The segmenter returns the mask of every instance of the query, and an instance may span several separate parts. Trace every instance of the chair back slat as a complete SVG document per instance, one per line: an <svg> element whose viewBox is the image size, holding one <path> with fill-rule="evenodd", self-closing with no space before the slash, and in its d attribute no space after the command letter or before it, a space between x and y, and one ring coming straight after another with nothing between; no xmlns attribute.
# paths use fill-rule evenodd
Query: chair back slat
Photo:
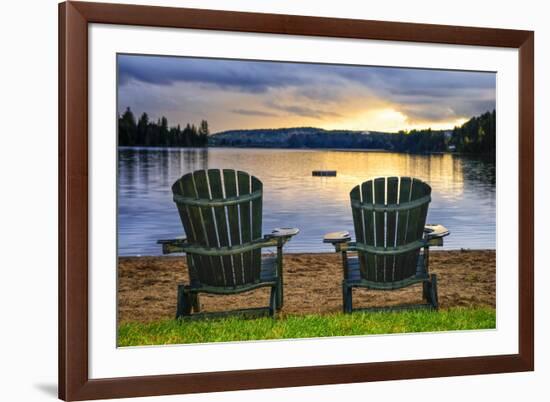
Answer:
<svg viewBox="0 0 550 402"><path fill-rule="evenodd" d="M375 219L374 212L370 211L363 211L362 215L364 230L364 243L373 246L375 245L375 224L374 226ZM362 196L361 201L368 203L374 203L374 184L372 180L361 184L361 194ZM364 274L370 277L377 277L376 257L372 254L366 254L365 257L366 265L364 269L365 273Z"/></svg>
<svg viewBox="0 0 550 402"><path fill-rule="evenodd" d="M361 243L365 243L365 233L363 215L363 210L356 208L352 208L352 212L355 232L357 242ZM351 202L361 202L361 186L355 186L350 193ZM362 253L358 256L361 261L360 264L360 268L367 267L367 264L365 260L366 257L364 253Z"/></svg>
<svg viewBox="0 0 550 402"><path fill-rule="evenodd" d="M374 246L379 247L385 247L385 228L386 230L385 222L386 212L374 212ZM374 180L374 196L373 203L385 205L385 197L386 193L385 182L385 178L378 178ZM380 282L386 282L386 256L375 256L376 272L376 280Z"/></svg>
<svg viewBox="0 0 550 402"><path fill-rule="evenodd" d="M358 251L359 257L361 277L366 280L378 282L394 282L409 278L416 275L416 263L420 249L416 246L411 251L409 246L422 239L430 199L431 187L418 179L390 177L369 180L354 188L350 194L357 243L359 247L366 246L367 250Z"/></svg>
<svg viewBox="0 0 550 402"><path fill-rule="evenodd" d="M251 202L252 236L253 239L257 239L262 237L262 213L263 215L262 206L262 199L256 198ZM252 252L252 261L253 277L259 277L261 269L261 249L257 249ZM251 176L251 192L263 191L263 186L262 182L255 177Z"/></svg>
<svg viewBox="0 0 550 402"><path fill-rule="evenodd" d="M239 208L237 204L233 205L227 206L227 213L229 229L230 241L232 246L239 245L241 244L239 216ZM234 170L224 169L223 174L226 197L237 197L238 194L237 189L237 182L236 173ZM243 268L242 254L237 254L233 256L232 255L233 269L235 284L240 285L245 283L242 266Z"/></svg>
<svg viewBox="0 0 550 402"><path fill-rule="evenodd" d="M207 246L208 241L204 226L200 207L191 205L177 204L181 219L184 226L187 238L190 239L189 233L192 233L192 243ZM188 261L192 266L190 270L191 282L207 280L207 276L212 275L211 258L203 256L192 256ZM173 193L182 195L194 198L198 198L198 196L193 176L190 172L172 186Z"/></svg>
<svg viewBox="0 0 550 402"><path fill-rule="evenodd" d="M197 237L196 231L193 227L190 217L191 213L185 205L181 204L176 204L182 224L186 231L186 236L188 241L193 243L197 243ZM202 263L197 260L202 258L198 256L194 257L190 255L186 255L190 277L191 281L198 280L198 274L196 270L196 263ZM173 194L185 194L184 186L184 182L181 180L179 180L173 184L172 189Z"/></svg>
<svg viewBox="0 0 550 402"><path fill-rule="evenodd" d="M406 237L408 225L409 211L407 210L400 210L397 215L397 223L396 246L401 246L406 244ZM403 177L400 179L399 192L399 202L401 205L411 201L411 190L412 180L408 177ZM406 276L404 271L407 264L407 253L396 255L395 266L395 273L396 277L404 277Z"/></svg>
<svg viewBox="0 0 550 402"><path fill-rule="evenodd" d="M249 243L252 239L251 218L251 207L250 202L245 202L240 204L239 205L239 214L241 229L241 238L243 244ZM238 188L239 196L251 193L250 177L247 173L238 170L237 174ZM243 275L246 283L250 283L252 280L252 252L246 252L242 254L243 260Z"/></svg>
<svg viewBox="0 0 550 402"><path fill-rule="evenodd" d="M386 235L385 233L386 241L386 247L396 247L397 217L397 211L388 211L386 215ZM389 177L387 180L387 184L386 203L389 205L397 204L398 200L399 181L399 177ZM386 281L392 281L395 276L395 255L386 257Z"/></svg>
<svg viewBox="0 0 550 402"><path fill-rule="evenodd" d="M227 225L227 216L225 206L213 206L212 209L214 213L217 238L219 247L230 247L228 228ZM212 199L224 199L225 197L222 179L220 171L216 169L210 169L208 172L208 179L210 187L210 194ZM225 256L221 258L223 277L225 286L233 286L236 284L232 258L231 256Z"/></svg>
<svg viewBox="0 0 550 402"><path fill-rule="evenodd" d="M409 213L409 219L406 236L406 243L421 239L423 234L429 202L411 209ZM411 187L411 201L413 201L423 197L431 193L431 189L428 185L417 179L413 179ZM416 261L417 261L419 250L413 251L409 252L406 264L404 267L405 274L408 276L415 276L417 267Z"/></svg>
<svg viewBox="0 0 550 402"><path fill-rule="evenodd" d="M244 245L261 238L262 222L262 186L260 181L247 173L226 169L222 171L215 169L199 170L185 175L172 186L174 197L189 243L204 247L217 248ZM231 287L256 283L260 280L261 260L261 251L255 250L231 255L203 256L187 254L189 263L193 265L190 269L191 282L197 281L205 285L221 287Z"/></svg>
<svg viewBox="0 0 550 402"><path fill-rule="evenodd" d="M216 231L216 225L213 208L207 206L203 207L199 207L200 215L206 236L206 244L202 245L209 247L219 247ZM198 199L211 199L209 185L207 178L207 172L204 170L194 172L193 177ZM219 286L224 286L225 282L223 272L223 262L221 257L210 257L210 276L207 280L211 283L215 284Z"/></svg>

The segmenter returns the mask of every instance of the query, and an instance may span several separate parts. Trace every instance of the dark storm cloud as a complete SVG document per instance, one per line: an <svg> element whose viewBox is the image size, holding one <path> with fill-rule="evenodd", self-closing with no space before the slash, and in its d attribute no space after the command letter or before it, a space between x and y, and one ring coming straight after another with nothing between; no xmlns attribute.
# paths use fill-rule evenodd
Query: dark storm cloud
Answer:
<svg viewBox="0 0 550 402"><path fill-rule="evenodd" d="M363 73L360 68L352 69L344 71L343 75L349 79L379 88L384 88L395 94L408 94L412 95L420 93L424 94L437 95L450 90L473 88L490 88L494 87L494 74L490 73L424 69L381 67L374 67L369 69L367 74Z"/></svg>
<svg viewBox="0 0 550 402"><path fill-rule="evenodd" d="M264 63L228 60L149 56L135 56L123 55L118 58L119 76L120 84L124 85L133 80L159 85L171 85L177 82L186 82L210 85L245 92L257 93L264 92L271 88L302 85L309 81L306 77L301 75L302 71L297 71L294 65L282 63Z"/></svg>

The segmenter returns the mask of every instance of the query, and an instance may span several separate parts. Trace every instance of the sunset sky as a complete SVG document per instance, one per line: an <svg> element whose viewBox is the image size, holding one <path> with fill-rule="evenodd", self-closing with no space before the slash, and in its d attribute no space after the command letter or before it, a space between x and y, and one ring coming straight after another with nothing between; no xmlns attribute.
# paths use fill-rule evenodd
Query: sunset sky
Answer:
<svg viewBox="0 0 550 402"><path fill-rule="evenodd" d="M471 117L495 108L496 74L488 72L474 72L296 63L127 55L118 55L118 110L120 114L129 106L137 117L146 111L153 120L166 115L171 126L189 123L197 124L203 119L208 120L211 132L235 129L299 127L308 126L331 129L367 130L393 132L418 128L447 129L461 124Z"/></svg>

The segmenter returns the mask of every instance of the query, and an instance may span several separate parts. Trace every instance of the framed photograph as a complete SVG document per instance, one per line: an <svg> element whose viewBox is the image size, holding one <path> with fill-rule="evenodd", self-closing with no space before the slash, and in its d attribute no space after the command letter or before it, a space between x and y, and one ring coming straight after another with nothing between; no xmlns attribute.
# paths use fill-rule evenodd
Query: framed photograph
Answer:
<svg viewBox="0 0 550 402"><path fill-rule="evenodd" d="M59 397L65 401L526 371L534 370L533 264L534 186L533 138L534 122L534 32L526 31L130 5L66 2L59 5Z"/></svg>

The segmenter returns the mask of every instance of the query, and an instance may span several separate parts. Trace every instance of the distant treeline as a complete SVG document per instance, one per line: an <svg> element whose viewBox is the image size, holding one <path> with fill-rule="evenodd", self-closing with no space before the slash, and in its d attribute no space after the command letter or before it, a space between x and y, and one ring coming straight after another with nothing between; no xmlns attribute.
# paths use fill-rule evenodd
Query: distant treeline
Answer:
<svg viewBox="0 0 550 402"><path fill-rule="evenodd" d="M143 113L137 122L133 113L128 107L125 112L118 118L118 132L119 146L140 146L163 147L202 147L208 145L208 138L209 132L207 120L202 120L198 128L194 125L187 124L183 129L179 125L174 127L169 127L167 118L163 116L156 122L151 122L147 113Z"/></svg>
<svg viewBox="0 0 550 402"><path fill-rule="evenodd" d="M377 149L400 152L422 153L456 151L457 152L494 155L495 150L496 126L495 121L496 113L494 110L472 118L461 126L450 130L433 130L429 129L405 131L392 133L340 130L326 130L310 127L275 129L241 130L228 131L212 135L209 139L209 145L218 146L225 146L283 148L322 148Z"/></svg>
<svg viewBox="0 0 550 402"><path fill-rule="evenodd" d="M494 110L472 118L459 127L455 127L451 132L446 131L418 130L414 130L407 132L399 132L397 137L392 140L394 150L417 153L430 152L454 151L462 153L482 154L491 155L495 155L496 133L496 111Z"/></svg>
<svg viewBox="0 0 550 402"><path fill-rule="evenodd" d="M272 129L235 130L209 135L208 123L203 119L198 127L188 124L183 129L179 126L169 127L167 119L163 117L156 122L150 122L147 114L143 113L137 122L131 110L128 108L119 118L119 146L188 147L219 146L281 148L324 148L377 149L400 152L423 153L454 151L464 153L481 154L494 156L496 140L496 110L472 118L462 125L451 130L433 130L429 129L405 131L393 133L341 130L327 130L311 127Z"/></svg>
<svg viewBox="0 0 550 402"><path fill-rule="evenodd" d="M209 140L209 145L220 146L263 147L306 148L328 148L335 149L339 148L356 149L376 149L391 150L401 152L441 152L447 150L447 138L451 135L452 131L413 130L409 132L391 133L342 130L326 130L309 127L281 129L243 130L230 131L212 135Z"/></svg>
<svg viewBox="0 0 550 402"><path fill-rule="evenodd" d="M295 134L290 137L288 144L288 148L339 148L362 149L381 149L390 151L419 153L428 152L442 152L447 150L446 137L444 132L428 130L413 130L407 133L403 132L397 133L376 133L371 132L367 134L355 132L337 131L319 132L309 135Z"/></svg>
<svg viewBox="0 0 550 402"><path fill-rule="evenodd" d="M494 110L491 112L487 112L477 117L472 118L460 127L455 127L450 141L450 145L454 145L457 151L467 153L489 154L494 155L496 150L496 111Z"/></svg>

